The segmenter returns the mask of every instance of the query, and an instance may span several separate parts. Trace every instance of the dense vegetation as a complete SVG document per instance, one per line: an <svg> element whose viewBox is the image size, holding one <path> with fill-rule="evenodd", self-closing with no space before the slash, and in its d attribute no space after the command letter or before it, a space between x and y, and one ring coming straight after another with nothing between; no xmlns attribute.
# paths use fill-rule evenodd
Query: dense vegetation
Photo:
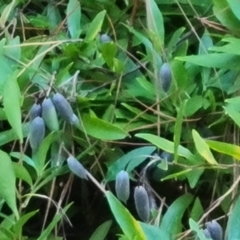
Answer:
<svg viewBox="0 0 240 240"><path fill-rule="evenodd" d="M83 239L97 240L108 239L134 240L214 239L240 240L239 218L240 209L239 186L239 171L240 149L239 145L240 109L240 64L240 3L236 0L115 0L78 0L54 1L0 0L0 94L1 98L0 123L0 240L39 239Z"/></svg>

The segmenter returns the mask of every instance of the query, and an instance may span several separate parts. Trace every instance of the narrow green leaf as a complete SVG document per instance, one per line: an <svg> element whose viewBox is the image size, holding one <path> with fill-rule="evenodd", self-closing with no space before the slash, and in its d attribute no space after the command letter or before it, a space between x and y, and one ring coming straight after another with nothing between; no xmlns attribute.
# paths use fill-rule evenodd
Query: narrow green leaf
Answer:
<svg viewBox="0 0 240 240"><path fill-rule="evenodd" d="M180 197L172 203L163 217L163 218L160 225L160 229L167 231L171 236L173 236L181 232L182 228L182 218L184 213L193 200L193 196L192 195L187 193L187 194L184 195Z"/></svg>
<svg viewBox="0 0 240 240"><path fill-rule="evenodd" d="M68 30L72 39L76 39L79 38L81 31L80 23L81 19L81 12L79 0L69 0L67 7L67 20Z"/></svg>
<svg viewBox="0 0 240 240"><path fill-rule="evenodd" d="M213 10L214 14L222 24L232 31L236 34L240 35L240 22L238 19L234 14L231 9L231 8L228 3L227 0L213 0L213 5L214 3ZM239 2L237 2L237 10L239 7Z"/></svg>
<svg viewBox="0 0 240 240"><path fill-rule="evenodd" d="M4 199L11 209L17 218L19 218L19 216L16 203L16 199L15 182L16 181L15 177L14 170L11 159L8 154L0 150L0 194L3 199Z"/></svg>
<svg viewBox="0 0 240 240"><path fill-rule="evenodd" d="M106 12L106 10L104 10L102 11L96 15L96 16L90 24L90 25L86 34L85 41L88 42L89 42L95 39L101 30L104 19Z"/></svg>
<svg viewBox="0 0 240 240"><path fill-rule="evenodd" d="M5 48L5 52L4 52L7 56L13 58L11 59L15 59L15 61L19 61L21 57L21 53L20 38L18 35L17 37L8 40L7 48Z"/></svg>
<svg viewBox="0 0 240 240"><path fill-rule="evenodd" d="M36 162L36 166L38 170L38 174L40 174L41 176L43 169L44 171L44 167L48 151L51 145L54 141L56 141L61 138L61 132L57 132L56 131L52 132L44 139L39 148L36 154L36 155L33 156L33 158Z"/></svg>
<svg viewBox="0 0 240 240"><path fill-rule="evenodd" d="M114 140L121 139L125 138L128 134L120 128L110 123L96 117L90 115L84 114L82 117L82 121L84 129L86 132L88 134L98 139L105 140Z"/></svg>
<svg viewBox="0 0 240 240"><path fill-rule="evenodd" d="M164 240L170 240L173 238L171 238L169 233L164 230L166 229L159 229L158 227L148 224L141 222L140 223L140 224L146 237L146 239L151 240L159 239Z"/></svg>
<svg viewBox="0 0 240 240"><path fill-rule="evenodd" d="M108 220L110 221L107 221L100 225L94 232L91 236L89 240L104 240L106 237L107 233L108 233L110 228L112 224L112 220Z"/></svg>
<svg viewBox="0 0 240 240"><path fill-rule="evenodd" d="M234 158L235 159L240 160L240 147L236 145L223 142L216 141L210 140L206 140L206 142L210 148L220 153L222 153L230 156Z"/></svg>
<svg viewBox="0 0 240 240"><path fill-rule="evenodd" d="M210 150L208 145L207 144L204 139L201 138L201 137L196 130L193 129L192 132L193 139L195 144L195 146L199 154L210 164L216 165L218 164Z"/></svg>
<svg viewBox="0 0 240 240"><path fill-rule="evenodd" d="M158 7L154 0L150 0L146 1L147 22L148 26L148 30L149 30L157 35L157 38L161 45L165 44L164 43L164 23L163 18L161 12Z"/></svg>
<svg viewBox="0 0 240 240"><path fill-rule="evenodd" d="M190 216L194 221L198 221L204 212L204 209L203 208L200 200L199 197L196 197L196 198L193 205Z"/></svg>
<svg viewBox="0 0 240 240"><path fill-rule="evenodd" d="M189 62L196 65L212 68L214 67L214 68L233 69L238 69L239 67L237 63L240 61L240 56L237 56L233 54L223 53L215 53L211 54L193 55L188 56L178 57L175 58L176 60Z"/></svg>
<svg viewBox="0 0 240 240"><path fill-rule="evenodd" d="M57 213L49 224L47 228L42 232L41 231L41 235L36 239L39 240L44 240L48 239L48 237L54 228L61 219L64 218L64 214L66 214L67 210L71 207L72 203L70 203L59 212Z"/></svg>
<svg viewBox="0 0 240 240"><path fill-rule="evenodd" d="M231 54L240 55L240 51L239 47L238 47L240 43L240 39L236 38L228 37L229 38L224 38L223 37L222 42L226 42L227 44L219 46L213 46L208 50L219 52Z"/></svg>
<svg viewBox="0 0 240 240"><path fill-rule="evenodd" d="M231 240L236 240L240 239L240 227L239 229L240 221L240 217L239 219L240 211L240 197L238 197L238 199L235 204L234 208L233 208L230 216L229 219L227 227L228 239Z"/></svg>
<svg viewBox="0 0 240 240"><path fill-rule="evenodd" d="M193 220L194 219L189 219L189 221L190 229L195 232L196 232L197 236L198 236L199 240L208 240L210 239L205 237L203 232L199 227L198 223Z"/></svg>
<svg viewBox="0 0 240 240"><path fill-rule="evenodd" d="M27 170L24 166L19 164L20 163L13 162L13 166L16 178L18 178L26 182L27 183L31 186L32 186L33 182L32 184L32 180L31 176Z"/></svg>
<svg viewBox="0 0 240 240"><path fill-rule="evenodd" d="M14 228L15 237L16 236L22 236L22 232L24 224L38 212L38 210L36 210L25 214L24 216L23 214L14 226L13 228Z"/></svg>
<svg viewBox="0 0 240 240"><path fill-rule="evenodd" d="M229 116L240 128L240 112L235 109L234 106L235 105L226 105L228 106L223 107L225 111L225 114L229 115Z"/></svg>
<svg viewBox="0 0 240 240"><path fill-rule="evenodd" d="M183 120L184 115L185 107L187 101L184 101L181 105L179 109L178 110L176 121L174 127L174 157L175 161L177 161L178 153L178 148L180 144L182 130Z"/></svg>
<svg viewBox="0 0 240 240"><path fill-rule="evenodd" d="M29 165L30 166L32 166L36 171L37 169L37 168L34 161L29 157L26 155L22 153L18 152L11 152L9 155L12 157L19 159L17 160L23 161Z"/></svg>
<svg viewBox="0 0 240 240"><path fill-rule="evenodd" d="M170 153L174 153L174 143L168 140L158 136L151 134L136 134L135 136L146 140L147 141L148 141L155 145L159 148L165 151ZM194 158L193 154L186 148L180 145L179 144L177 151L178 155L184 157L188 159L190 159Z"/></svg>
<svg viewBox="0 0 240 240"><path fill-rule="evenodd" d="M110 191L107 191L106 194L107 199L111 210L116 220L121 228L123 232L128 238L128 239L135 240L147 240L147 239L138 221L136 221L130 213L121 203Z"/></svg>
<svg viewBox="0 0 240 240"><path fill-rule="evenodd" d="M3 100L4 110L6 114L8 120L10 124L16 133L21 143L23 142L23 137L21 119L21 95L19 87L17 81L17 75L16 73L12 75L11 75L9 79L5 82L4 86L3 95Z"/></svg>
<svg viewBox="0 0 240 240"><path fill-rule="evenodd" d="M234 14L238 19L240 22L240 13L239 0L227 0L228 3L231 9Z"/></svg>
<svg viewBox="0 0 240 240"><path fill-rule="evenodd" d="M0 135L0 146L18 139L18 137L16 133L13 129L9 129L11 130L2 131ZM29 126L30 126L29 122L27 123L22 124L22 127L23 137L27 137L27 136L29 133Z"/></svg>
<svg viewBox="0 0 240 240"><path fill-rule="evenodd" d="M125 169L126 171L130 172L144 161L149 158L149 154L150 156L156 149L157 148L152 146L149 146L145 147L141 147L133 150L124 155L118 159L109 167L106 177L106 181L110 181L115 179L116 176L120 171Z"/></svg>
<svg viewBox="0 0 240 240"><path fill-rule="evenodd" d="M154 52L153 46L151 42L148 37L147 37L140 32L137 31L133 28L127 25L123 25L132 33L133 33L140 42L143 43L146 49L148 56L152 56L153 50Z"/></svg>

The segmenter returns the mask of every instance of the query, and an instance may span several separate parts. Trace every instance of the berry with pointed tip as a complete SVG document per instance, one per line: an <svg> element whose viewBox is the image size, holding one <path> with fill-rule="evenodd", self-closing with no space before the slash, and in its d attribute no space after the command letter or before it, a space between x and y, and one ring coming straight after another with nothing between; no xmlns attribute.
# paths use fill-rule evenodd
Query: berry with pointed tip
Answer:
<svg viewBox="0 0 240 240"><path fill-rule="evenodd" d="M42 103L42 117L44 120L47 126L51 131L55 131L59 130L59 124L57 115L56 110L51 100L52 99L44 99L44 101Z"/></svg>
<svg viewBox="0 0 240 240"><path fill-rule="evenodd" d="M170 65L167 63L165 63L161 66L159 75L160 79L160 83L162 88L166 93L169 89L171 84L172 76Z"/></svg>
<svg viewBox="0 0 240 240"><path fill-rule="evenodd" d="M68 123L72 123L72 119L74 114L71 105L69 103L63 95L59 93L56 93L53 97L53 103L58 113L62 118L64 120L68 122Z"/></svg>
<svg viewBox="0 0 240 240"><path fill-rule="evenodd" d="M41 105L34 103L29 112L29 116L30 120L31 121L37 117L40 117L41 115Z"/></svg>
<svg viewBox="0 0 240 240"><path fill-rule="evenodd" d="M148 222L150 217L150 206L148 194L146 190L143 186L137 186L134 190L134 200L136 209L139 216L144 222Z"/></svg>
<svg viewBox="0 0 240 240"><path fill-rule="evenodd" d="M83 166L77 159L72 156L69 156L67 160L67 162L68 166L72 173L73 173L79 177L83 179L86 179L87 181L87 174L86 170Z"/></svg>
<svg viewBox="0 0 240 240"><path fill-rule="evenodd" d="M212 240L222 240L223 238L223 231L221 226L217 221L213 220L211 222L207 222L206 225L206 227L211 236Z"/></svg>
<svg viewBox="0 0 240 240"><path fill-rule="evenodd" d="M44 138L45 134L45 125L44 121L41 117L37 117L33 119L30 125L30 130L29 139L30 145L32 149L34 152L37 151L40 145Z"/></svg>
<svg viewBox="0 0 240 240"><path fill-rule="evenodd" d="M126 203L129 197L130 193L129 175L128 174L126 171L122 170L117 174L115 184L115 188L116 194L118 198L119 199L123 202Z"/></svg>

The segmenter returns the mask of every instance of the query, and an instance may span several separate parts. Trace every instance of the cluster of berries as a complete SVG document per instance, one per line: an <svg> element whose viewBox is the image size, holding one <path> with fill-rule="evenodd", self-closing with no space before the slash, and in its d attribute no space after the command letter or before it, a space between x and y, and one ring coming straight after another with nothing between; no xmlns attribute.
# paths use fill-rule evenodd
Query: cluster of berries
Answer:
<svg viewBox="0 0 240 240"><path fill-rule="evenodd" d="M41 104L34 104L31 109L29 114L30 118L30 129L29 138L30 146L35 153L38 149L45 136L45 124L50 131L55 131L59 130L59 126L58 115L65 121L73 125L78 125L79 121L78 117L74 113L72 107L63 95L57 92L52 98L45 98Z"/></svg>
<svg viewBox="0 0 240 240"><path fill-rule="evenodd" d="M150 190L148 190L147 186L141 185L135 187L134 192L134 201L137 213L138 213L139 218L145 222L147 222L150 220L150 216L151 210L156 208L156 205L155 200ZM115 184L115 189L118 199L125 203L126 203L130 195L130 187L129 176L128 172L127 172L123 170L117 174Z"/></svg>

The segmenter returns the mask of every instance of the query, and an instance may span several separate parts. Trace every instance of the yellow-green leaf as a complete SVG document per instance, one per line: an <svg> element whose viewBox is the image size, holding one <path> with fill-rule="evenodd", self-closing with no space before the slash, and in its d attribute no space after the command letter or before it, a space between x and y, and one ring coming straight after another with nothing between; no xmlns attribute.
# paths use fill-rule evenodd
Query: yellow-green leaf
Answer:
<svg viewBox="0 0 240 240"><path fill-rule="evenodd" d="M16 79L18 74L14 74L7 79L4 85L3 94L3 100L4 110L6 114L8 120L10 124L16 133L21 143L23 142L22 122L21 121L21 96L19 87Z"/></svg>
<svg viewBox="0 0 240 240"><path fill-rule="evenodd" d="M210 150L209 147L203 138L199 135L197 131L193 129L192 132L193 139L195 144L195 146L198 152L208 163L213 165L218 164Z"/></svg>
<svg viewBox="0 0 240 240"><path fill-rule="evenodd" d="M121 203L110 191L106 191L106 196L110 207L112 212L113 213L116 220L124 233L128 239L135 240L147 240L147 239L138 221L136 221L132 215L130 213Z"/></svg>
<svg viewBox="0 0 240 240"><path fill-rule="evenodd" d="M240 147L236 145L222 142L210 140L207 140L206 142L210 148L218 152L231 156L236 159L239 160L240 160Z"/></svg>

